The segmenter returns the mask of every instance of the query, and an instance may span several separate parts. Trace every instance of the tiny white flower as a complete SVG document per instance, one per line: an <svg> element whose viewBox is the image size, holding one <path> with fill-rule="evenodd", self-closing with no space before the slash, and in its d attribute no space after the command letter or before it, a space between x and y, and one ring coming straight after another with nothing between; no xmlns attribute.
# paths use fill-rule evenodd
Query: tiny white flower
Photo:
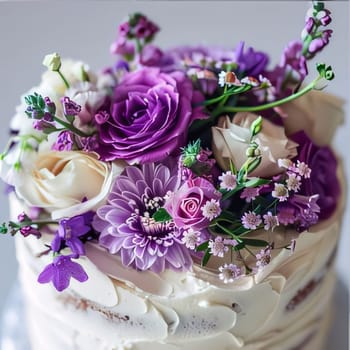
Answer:
<svg viewBox="0 0 350 350"><path fill-rule="evenodd" d="M233 190L237 185L236 179L236 175L232 174L232 172L230 171L226 171L228 172L222 174L218 179L221 181L220 184L220 188L227 190Z"/></svg>
<svg viewBox="0 0 350 350"><path fill-rule="evenodd" d="M286 201L289 195L288 190L283 184L279 183L275 183L274 190L273 192L272 190L272 197L277 198L278 198L280 202Z"/></svg>
<svg viewBox="0 0 350 350"><path fill-rule="evenodd" d="M192 228L188 228L190 229L184 231L183 234L182 243L184 243L186 247L192 250L196 250L195 249L200 242L200 235L201 235L200 231L194 231Z"/></svg>
<svg viewBox="0 0 350 350"><path fill-rule="evenodd" d="M241 83L248 85L252 85L250 86L255 87L259 85L259 81L253 77L250 77L248 76L241 79Z"/></svg>
<svg viewBox="0 0 350 350"><path fill-rule="evenodd" d="M201 206L201 210L202 212L204 217L209 218L207 219L212 220L221 214L221 209L219 201L214 199L210 199L212 200L206 202L202 208Z"/></svg>
<svg viewBox="0 0 350 350"><path fill-rule="evenodd" d="M286 183L288 190L291 190L295 192L298 192L301 186L301 177L297 175L294 173L290 173L289 172L287 181Z"/></svg>
<svg viewBox="0 0 350 350"><path fill-rule="evenodd" d="M284 168L288 169L292 164L292 161L290 159L286 159L287 158L283 159L278 159L277 163L280 168Z"/></svg>

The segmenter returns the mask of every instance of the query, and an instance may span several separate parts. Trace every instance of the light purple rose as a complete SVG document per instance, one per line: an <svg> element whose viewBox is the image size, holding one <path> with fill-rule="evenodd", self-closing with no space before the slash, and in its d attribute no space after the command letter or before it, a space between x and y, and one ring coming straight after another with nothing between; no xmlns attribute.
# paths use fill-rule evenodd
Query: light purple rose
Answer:
<svg viewBox="0 0 350 350"><path fill-rule="evenodd" d="M161 73L158 68L147 68L126 75L122 82L115 88L114 99L111 109L111 115L104 123L99 125L100 131L100 147L97 151L100 155L102 160L109 161L116 159L125 159L129 164L161 161L187 143L187 134L189 126L194 119L201 118L201 107L192 108L202 100L202 95L198 92L194 91L191 80L187 78L183 72Z"/></svg>
<svg viewBox="0 0 350 350"><path fill-rule="evenodd" d="M218 201L221 197L221 193L216 190L212 183L203 178L197 177L197 178L188 180L175 192L171 194L164 205L164 207L172 217L177 227L182 228L186 228L191 227L200 230L207 227L209 225L210 219L204 216L202 209L205 204L213 199Z"/></svg>

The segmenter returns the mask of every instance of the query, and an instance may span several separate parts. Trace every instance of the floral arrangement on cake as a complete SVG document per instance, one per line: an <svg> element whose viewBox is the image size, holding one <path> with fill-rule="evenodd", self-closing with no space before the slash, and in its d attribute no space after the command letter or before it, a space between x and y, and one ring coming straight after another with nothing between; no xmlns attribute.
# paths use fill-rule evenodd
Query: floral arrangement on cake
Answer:
<svg viewBox="0 0 350 350"><path fill-rule="evenodd" d="M328 144L333 130L323 130L321 139L314 130L321 120L325 102L311 91L323 89L334 76L330 66L319 64L311 70L315 77L308 85L303 83L308 73L308 62L328 44L333 30L327 29L331 21L330 13L322 3L315 2L308 12L301 38L287 45L278 64L273 68L268 68L269 56L240 42L235 49L221 49L209 47L180 47L164 50L152 44L160 28L143 14L135 13L119 26L117 40L110 46L117 59L115 65L95 75L85 63L64 60L56 53L45 56L43 63L48 69L43 75L40 84L24 96L11 125L11 135L8 146L1 155L1 177L27 208L16 220L2 225L0 232L51 239L44 254L52 255L52 262L37 276L40 283L52 282L58 291L66 290L72 277L82 283L89 278L78 260L85 255L85 244L97 244L106 249L104 253L118 255L125 268L161 272L167 269L182 271L191 269L194 264L206 266L213 257L222 261L216 271L217 277L227 284L247 274L259 273L273 258L274 252L283 249L294 251L296 240L292 239L285 246L277 246L274 237L276 229L293 228L297 234L331 216L341 189L336 176L337 160ZM304 107L305 95L309 95L315 103Z"/></svg>

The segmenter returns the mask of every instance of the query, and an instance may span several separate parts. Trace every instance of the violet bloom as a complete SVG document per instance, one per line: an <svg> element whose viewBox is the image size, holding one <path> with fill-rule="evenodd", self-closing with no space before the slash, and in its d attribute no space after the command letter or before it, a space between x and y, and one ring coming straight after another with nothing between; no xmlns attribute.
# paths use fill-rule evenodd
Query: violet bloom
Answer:
<svg viewBox="0 0 350 350"><path fill-rule="evenodd" d="M28 237L29 235L33 235L37 237L39 239L41 236L41 234L39 230L35 228L31 227L33 226L28 225L28 226L21 227L19 231L24 237Z"/></svg>
<svg viewBox="0 0 350 350"><path fill-rule="evenodd" d="M177 227L182 228L187 228L191 227L198 230L208 227L211 220L209 214L208 216L205 210L212 200L216 203L215 208L216 212L214 216L215 218L221 211L217 201L221 199L221 193L217 191L211 182L200 177L188 180L175 192L171 194L164 205L164 207L172 217Z"/></svg>
<svg viewBox="0 0 350 350"><path fill-rule="evenodd" d="M306 60L302 53L303 45L301 41L291 41L288 45L284 50L281 59L280 66L288 69L292 69L292 71L298 74L300 81L304 80L308 73L307 67Z"/></svg>
<svg viewBox="0 0 350 350"><path fill-rule="evenodd" d="M308 165L312 171L309 178L303 177L301 188L298 193L309 197L316 194L319 196L317 203L320 208L319 219L326 219L330 217L336 208L340 193L340 185L337 176L337 170L338 162L332 150L327 146L320 147L314 144L304 131L301 131L290 136L291 139L299 144L298 155L293 161L295 162L299 161Z"/></svg>
<svg viewBox="0 0 350 350"><path fill-rule="evenodd" d="M150 269L155 272L159 272L169 268L175 270L188 270L192 264L190 254L183 241L183 232L178 229L172 220L164 222L156 222L152 217L155 212L164 205L166 193L176 191L178 187L177 166L170 167L160 164L149 163L143 165L139 168L135 166L130 166L125 169L123 174L117 177L109 197L107 204L99 208L92 226L101 233L99 240L100 245L108 249L111 254L120 254L123 265L142 270Z"/></svg>
<svg viewBox="0 0 350 350"><path fill-rule="evenodd" d="M84 255L85 251L83 243L80 238L91 230L91 224L94 213L92 212L87 212L87 213L73 217L74 218L60 220L58 229L52 242L51 243L51 247L53 251L58 252L62 244L65 243L71 250L73 254L80 255Z"/></svg>
<svg viewBox="0 0 350 350"><path fill-rule="evenodd" d="M308 50L310 54L314 55L318 52L322 50L328 43L333 31L331 30L323 30L321 36L312 40L309 46Z"/></svg>
<svg viewBox="0 0 350 350"><path fill-rule="evenodd" d="M63 130L65 131L60 132L55 143L52 146L52 150L60 151L71 151L74 145L74 141L72 132L67 130Z"/></svg>
<svg viewBox="0 0 350 350"><path fill-rule="evenodd" d="M193 90L191 81L181 72L174 72L170 74L161 73L159 69L149 68L127 74L119 85L115 88L114 97L114 102L111 108L111 116L103 123L99 124L100 146L97 150L102 160L109 161L122 158L131 164L159 161L164 159L186 144L186 138L189 126L193 120L202 117L201 112L202 108L191 106L198 103L202 100L202 95Z"/></svg>
<svg viewBox="0 0 350 350"><path fill-rule="evenodd" d="M78 115L81 110L81 106L79 105L68 97L66 96L60 99L63 107L63 111L66 116L74 116Z"/></svg>
<svg viewBox="0 0 350 350"><path fill-rule="evenodd" d="M277 208L278 212L278 221L285 225L294 224L299 231L307 230L311 226L317 223L319 219L320 208L317 202L319 197L317 194L312 196L307 196L295 194L290 197L286 203L279 204Z"/></svg>
<svg viewBox="0 0 350 350"><path fill-rule="evenodd" d="M60 255L55 258L53 262L44 268L44 269L40 274L38 278L38 282L42 284L52 282L57 291L62 291L68 287L70 282L70 279L73 278L81 282L87 281L88 277L82 266L75 262L71 261L71 256L66 256Z"/></svg>
<svg viewBox="0 0 350 350"><path fill-rule="evenodd" d="M236 61L238 65L239 70L249 76L253 76L257 77L259 75L264 71L268 64L269 60L268 56L264 53L259 51L255 51L251 46L246 50L244 50L244 43L242 40L237 47L235 51Z"/></svg>

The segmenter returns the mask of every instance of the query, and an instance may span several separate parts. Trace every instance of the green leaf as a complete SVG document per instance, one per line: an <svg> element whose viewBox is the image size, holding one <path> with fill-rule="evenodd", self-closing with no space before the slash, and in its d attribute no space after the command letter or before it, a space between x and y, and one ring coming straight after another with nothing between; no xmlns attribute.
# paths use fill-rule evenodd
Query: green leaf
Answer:
<svg viewBox="0 0 350 350"><path fill-rule="evenodd" d="M224 194L223 192L222 200L225 200L229 198L239 191L245 187L241 185L238 186L232 190L228 191L225 190Z"/></svg>
<svg viewBox="0 0 350 350"><path fill-rule="evenodd" d="M258 239L254 239L242 238L242 240L245 244L246 245L258 247L265 247L269 245L269 243L267 241Z"/></svg>
<svg viewBox="0 0 350 350"><path fill-rule="evenodd" d="M197 245L196 250L197 252L207 250L208 248L209 242L207 241L205 242L204 242L198 246Z"/></svg>
<svg viewBox="0 0 350 350"><path fill-rule="evenodd" d="M157 222L165 222L171 220L172 218L168 212L164 208L160 208L153 214L152 218Z"/></svg>
<svg viewBox="0 0 350 350"><path fill-rule="evenodd" d="M206 266L211 256L210 251L208 248L205 252L204 256L203 256L201 264L203 265L201 266Z"/></svg>
<svg viewBox="0 0 350 350"><path fill-rule="evenodd" d="M270 183L271 181L266 179L258 178L253 178L255 179L251 179L244 183L244 186L247 187L255 187L266 184Z"/></svg>
<svg viewBox="0 0 350 350"><path fill-rule="evenodd" d="M0 224L0 234L6 234L8 233L8 229L5 223L4 222L1 226Z"/></svg>

